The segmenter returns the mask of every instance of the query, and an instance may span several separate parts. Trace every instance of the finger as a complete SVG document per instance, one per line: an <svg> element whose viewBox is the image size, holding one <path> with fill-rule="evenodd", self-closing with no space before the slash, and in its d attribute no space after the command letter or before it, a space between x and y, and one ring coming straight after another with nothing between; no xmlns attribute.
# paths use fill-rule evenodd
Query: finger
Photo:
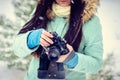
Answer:
<svg viewBox="0 0 120 80"><path fill-rule="evenodd" d="M73 47L70 45L68 44L66 45L70 52L71 51L73 50Z"/></svg>
<svg viewBox="0 0 120 80"><path fill-rule="evenodd" d="M69 44L66 44L67 47L69 47Z"/></svg>
<svg viewBox="0 0 120 80"><path fill-rule="evenodd" d="M46 35L47 36L52 38L54 36L48 32L45 30L44 30L42 34Z"/></svg>
<svg viewBox="0 0 120 80"><path fill-rule="evenodd" d="M48 55L48 52L45 53Z"/></svg>
<svg viewBox="0 0 120 80"><path fill-rule="evenodd" d="M51 44L53 44L53 42L50 38L43 34L42 33L41 38L42 38L46 41L50 43Z"/></svg>
<svg viewBox="0 0 120 80"><path fill-rule="evenodd" d="M66 45L68 48L72 48L72 46L68 44Z"/></svg>
<svg viewBox="0 0 120 80"><path fill-rule="evenodd" d="M41 37L40 42L41 45L46 47L50 45L48 42L47 42L42 38Z"/></svg>

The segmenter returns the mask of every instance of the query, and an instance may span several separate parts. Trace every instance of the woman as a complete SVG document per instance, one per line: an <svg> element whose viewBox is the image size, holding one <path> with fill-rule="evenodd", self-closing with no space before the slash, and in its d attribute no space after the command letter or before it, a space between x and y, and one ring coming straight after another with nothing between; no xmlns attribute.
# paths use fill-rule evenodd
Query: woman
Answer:
<svg viewBox="0 0 120 80"><path fill-rule="evenodd" d="M25 78L25 80L38 80L37 75L37 70L39 66L39 59L38 59L40 55L42 47L46 47L54 43L51 39L53 36L50 32L56 31L57 32L59 36L64 37L67 42L67 47L69 51L66 55L63 55L55 62L62 63L68 67L65 67L66 71L66 80L85 80L86 78L85 74L88 73L92 73L90 74L96 73L101 69L102 63L103 44L102 43L102 34L101 25L99 19L95 14L99 0L39 0L34 14L30 21L28 21L20 31L18 35L16 36L14 46L14 52L17 56L22 57L24 57L28 55L32 55L33 57L29 67L29 69ZM69 55L74 54L73 57Z"/></svg>

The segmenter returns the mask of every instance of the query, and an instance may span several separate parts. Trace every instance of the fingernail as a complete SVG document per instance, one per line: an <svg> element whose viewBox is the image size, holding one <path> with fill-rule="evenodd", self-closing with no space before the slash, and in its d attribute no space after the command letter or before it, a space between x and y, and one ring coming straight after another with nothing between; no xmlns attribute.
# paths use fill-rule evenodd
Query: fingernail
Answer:
<svg viewBox="0 0 120 80"><path fill-rule="evenodd" d="M53 45L53 42L52 43Z"/></svg>
<svg viewBox="0 0 120 80"><path fill-rule="evenodd" d="M50 36L53 37L53 35Z"/></svg>

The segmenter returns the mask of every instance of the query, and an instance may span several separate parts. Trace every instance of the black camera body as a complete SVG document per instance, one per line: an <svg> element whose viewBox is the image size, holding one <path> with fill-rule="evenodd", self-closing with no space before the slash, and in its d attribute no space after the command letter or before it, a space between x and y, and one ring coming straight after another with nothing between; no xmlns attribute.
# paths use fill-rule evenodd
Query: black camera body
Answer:
<svg viewBox="0 0 120 80"><path fill-rule="evenodd" d="M43 48L43 51L41 55L40 56L40 61L38 71L38 78L41 79L47 79L47 80L51 79L49 80L54 79L60 79L64 80L65 78L65 73L66 73L64 68L64 64L62 63L60 63L56 62L62 54L63 55L64 55L68 53L69 51L66 46L66 44L67 44L65 40L58 36L59 35L55 32L50 33L54 36L53 37L52 39L54 43L47 47ZM49 54L46 54L46 50L48 53Z"/></svg>
<svg viewBox="0 0 120 80"><path fill-rule="evenodd" d="M59 59L60 55L64 55L68 53L69 51L66 46L67 43L66 42L63 38L59 37L57 33L56 32L52 32L50 33L54 36L53 37L52 39L54 43L47 47L48 53L48 59L51 61L57 61Z"/></svg>

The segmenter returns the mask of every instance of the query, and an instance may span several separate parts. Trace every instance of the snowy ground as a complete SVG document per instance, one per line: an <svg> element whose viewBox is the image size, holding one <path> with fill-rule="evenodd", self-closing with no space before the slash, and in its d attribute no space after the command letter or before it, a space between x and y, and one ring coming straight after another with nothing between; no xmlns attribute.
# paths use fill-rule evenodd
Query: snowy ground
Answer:
<svg viewBox="0 0 120 80"><path fill-rule="evenodd" d="M113 52L114 54L115 59L114 70L116 72L120 71L120 57L119 59L120 55L120 29L119 27L120 21L119 17L120 19L120 8L119 10L120 5L118 4L120 4L120 0L101 0L100 6L102 7L99 7L99 13L98 15L100 16L101 22L103 26L103 30L104 46L104 54L105 56L108 52L109 53ZM14 69L8 69L5 63L0 61L0 80L23 80L24 74L25 76L25 71L21 71ZM12 19L15 19L10 17L13 15L12 12L13 10L11 4L10 6L10 1L12 0L8 0L9 2L9 3L5 1L6 5L1 5L0 6L0 10L1 9L4 7L5 8L3 12L2 13L2 14L6 13L6 15ZM9 10L8 7L11 8L12 9L8 15L6 12L8 10ZM117 78L116 79L116 80L120 80L120 77L119 77ZM0 5L1 4L2 1L0 0ZM6 7L4 6L8 6ZM0 13L1 15L1 11ZM4 0L3 1L4 3Z"/></svg>
<svg viewBox="0 0 120 80"><path fill-rule="evenodd" d="M14 69L8 69L6 63L1 61L0 62L0 80L23 80L23 78L26 72L24 71L22 71Z"/></svg>

